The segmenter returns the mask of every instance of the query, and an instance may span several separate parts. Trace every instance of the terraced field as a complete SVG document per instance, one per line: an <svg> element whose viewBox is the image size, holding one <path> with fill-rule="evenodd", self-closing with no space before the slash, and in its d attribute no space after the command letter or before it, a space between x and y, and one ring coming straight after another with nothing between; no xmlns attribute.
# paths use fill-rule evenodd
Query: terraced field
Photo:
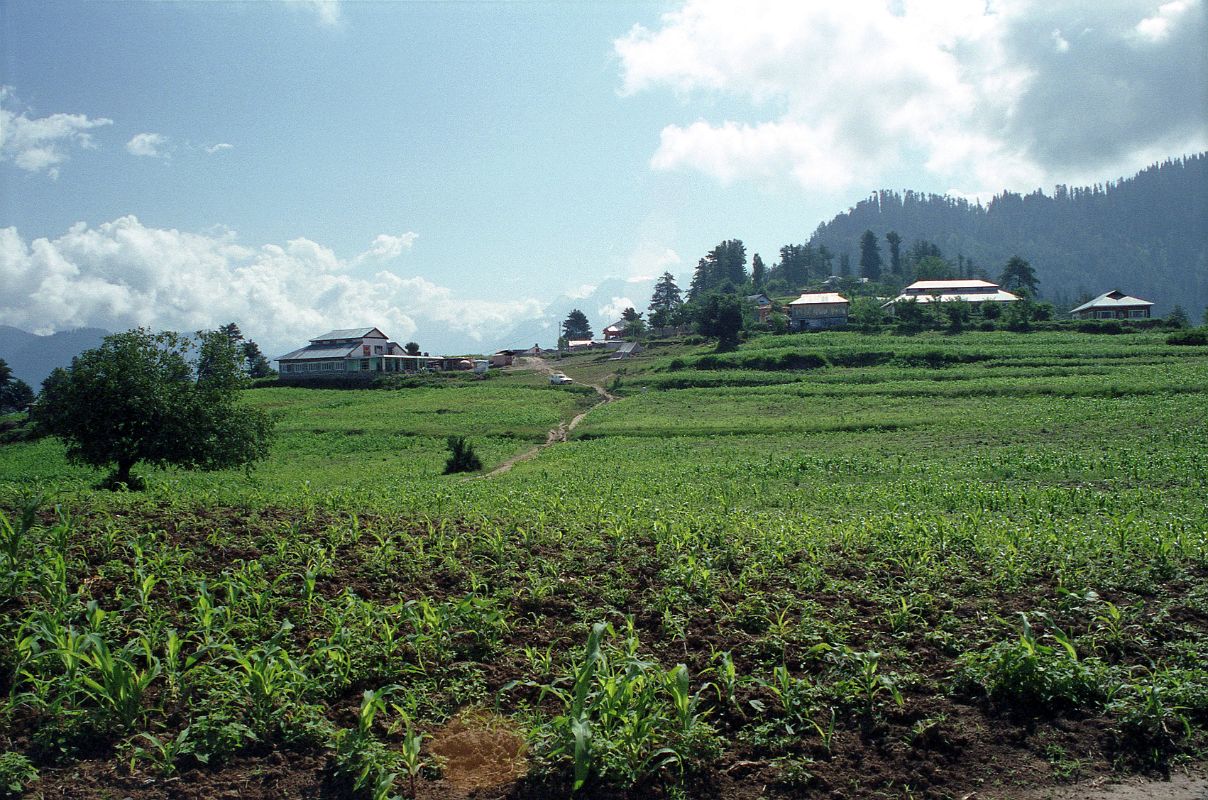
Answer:
<svg viewBox="0 0 1208 800"><path fill-rule="evenodd" d="M0 447L0 630L1 778L25 768L29 793L46 797L351 797L964 797L1009 797L1079 779L1135 773L1155 779L1203 761L1208 731L1208 348L1168 346L1163 334L973 333L903 337L832 334L758 338L727 354L681 344L655 348L629 363L576 355L558 364L580 384L608 385L619 399L591 410L565 440L495 477L441 475L446 435L467 435L490 471L599 400L589 387L551 387L520 371L480 381L392 391L251 389L245 401L280 412L274 456L254 471L204 474L147 470L148 492L118 496L89 488L101 476L66 464L50 439Z"/></svg>

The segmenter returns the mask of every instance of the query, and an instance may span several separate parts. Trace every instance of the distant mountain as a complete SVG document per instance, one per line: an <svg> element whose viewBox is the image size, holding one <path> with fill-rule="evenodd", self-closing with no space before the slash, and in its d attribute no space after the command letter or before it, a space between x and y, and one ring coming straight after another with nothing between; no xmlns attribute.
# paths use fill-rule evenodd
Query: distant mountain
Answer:
<svg viewBox="0 0 1208 800"><path fill-rule="evenodd" d="M867 229L877 234L886 268L890 260L885 234L894 230L901 236L903 252L919 238L935 243L949 261L972 258L977 269L995 279L1011 256L1020 255L1035 268L1043 298L1062 304L1117 288L1156 303L1155 313L1164 314L1178 303L1196 320L1208 304L1208 152L1151 166L1133 177L1085 188L1056 187L1051 197L1038 190L1026 195L1004 192L984 206L952 197L911 192L881 191L817 228L810 243L825 246L837 256L848 252L853 271L858 270L860 235Z"/></svg>
<svg viewBox="0 0 1208 800"><path fill-rule="evenodd" d="M653 291L654 279L627 280L609 277L579 296L561 295L548 304L540 317L521 320L498 336L497 343L498 348L521 348L539 344L544 347L555 347L562 324L571 310L578 309L585 313L597 338L603 338L603 328L618 320L625 306L631 305L645 315Z"/></svg>
<svg viewBox="0 0 1208 800"><path fill-rule="evenodd" d="M26 332L15 327L0 325L0 358L7 362L16 377L26 381L37 393L42 382L55 367L70 367L72 358L89 349L97 347L110 332L97 328L81 328L43 336Z"/></svg>

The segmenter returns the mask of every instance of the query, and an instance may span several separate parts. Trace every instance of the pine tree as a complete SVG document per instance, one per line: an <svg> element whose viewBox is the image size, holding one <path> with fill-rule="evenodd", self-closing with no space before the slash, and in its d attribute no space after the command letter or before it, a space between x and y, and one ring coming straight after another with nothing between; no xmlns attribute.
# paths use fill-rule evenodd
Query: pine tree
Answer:
<svg viewBox="0 0 1208 800"><path fill-rule="evenodd" d="M753 257L752 262L752 271L751 275L753 284L756 290L762 290L767 277L767 271L760 256L757 252Z"/></svg>
<svg viewBox="0 0 1208 800"><path fill-rule="evenodd" d="M650 324L656 327L664 327L673 323L683 305L683 301L680 290L672 274L665 271L654 287L650 304L648 308Z"/></svg>
<svg viewBox="0 0 1208 800"><path fill-rule="evenodd" d="M585 314L580 309L573 309L568 315L567 319L563 322L562 326L563 336L568 340L578 340L593 339L593 334L589 322Z"/></svg>
<svg viewBox="0 0 1208 800"><path fill-rule="evenodd" d="M895 275L902 275L902 268L900 247L901 243L901 236L895 231L889 231L885 237L890 249L890 266L891 272Z"/></svg>
<svg viewBox="0 0 1208 800"><path fill-rule="evenodd" d="M1022 293L1028 296L1036 296L1038 292L1038 282L1034 271L1029 262L1017 256L1012 256L999 279L1000 286L1005 290L1011 292Z"/></svg>
<svg viewBox="0 0 1208 800"><path fill-rule="evenodd" d="M862 276L872 281L878 280L881 275L882 258L879 249L876 235L869 229L862 234L860 242L860 264Z"/></svg>

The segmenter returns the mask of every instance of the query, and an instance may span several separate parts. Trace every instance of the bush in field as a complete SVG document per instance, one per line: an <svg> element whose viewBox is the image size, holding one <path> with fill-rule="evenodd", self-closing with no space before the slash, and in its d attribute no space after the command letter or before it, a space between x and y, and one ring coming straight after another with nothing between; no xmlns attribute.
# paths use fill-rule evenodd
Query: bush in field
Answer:
<svg viewBox="0 0 1208 800"><path fill-rule="evenodd" d="M1167 337L1166 342L1173 345L1208 345L1208 327L1172 333Z"/></svg>
<svg viewBox="0 0 1208 800"><path fill-rule="evenodd" d="M481 461L465 438L460 436L452 436L446 439L450 454L443 474L452 474L466 472L474 472L482 469Z"/></svg>
<svg viewBox="0 0 1208 800"><path fill-rule="evenodd" d="M237 406L237 395L246 380L242 373L241 351L222 331L200 332L196 340L170 332L153 333L140 329L107 336L101 346L75 357L69 370L56 369L46 381L32 414L40 431L63 439L70 461L97 467L114 467L106 485L138 488L130 469L139 462L209 470L248 465L267 456L272 423L264 412ZM189 357L194 347L198 352L195 364Z"/></svg>

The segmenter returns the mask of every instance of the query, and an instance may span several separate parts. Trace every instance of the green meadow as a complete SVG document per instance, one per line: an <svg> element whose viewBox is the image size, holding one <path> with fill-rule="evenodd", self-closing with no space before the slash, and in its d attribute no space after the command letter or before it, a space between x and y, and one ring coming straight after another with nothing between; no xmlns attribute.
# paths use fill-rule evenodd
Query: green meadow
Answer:
<svg viewBox="0 0 1208 800"><path fill-rule="evenodd" d="M69 465L53 439L0 445L0 622L1 758L37 773L28 790L48 796L170 797L183 784L203 796L238 779L246 796L385 797L709 797L726 796L1011 797L1026 789L1110 774L1160 775L1205 760L1208 714L1208 347L1167 345L1164 334L992 333L905 336L828 333L754 338L729 353L682 343L654 345L633 361L574 354L553 365L577 381L564 388L518 367L491 376L395 390L252 389L243 400L277 416L272 457L250 470L201 473L143 468L145 493L96 491L99 472ZM447 436L466 436L484 463L483 475L443 475ZM544 447L549 431L588 411L566 439ZM495 476L484 473L541 445L539 452ZM472 740L478 768L457 756ZM607 403L587 383L609 389Z"/></svg>

